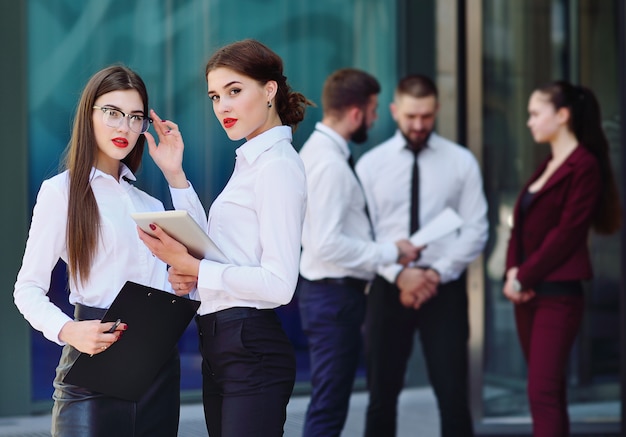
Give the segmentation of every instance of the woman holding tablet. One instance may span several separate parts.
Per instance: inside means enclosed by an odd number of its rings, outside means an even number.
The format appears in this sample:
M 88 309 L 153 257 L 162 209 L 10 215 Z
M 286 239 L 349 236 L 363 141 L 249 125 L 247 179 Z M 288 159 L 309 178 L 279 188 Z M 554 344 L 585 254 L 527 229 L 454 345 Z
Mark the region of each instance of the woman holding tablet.
M 130 182 L 135 180 L 134 173 L 140 165 L 144 146 L 144 135 L 152 121 L 148 118 L 148 95 L 143 81 L 134 71 L 122 66 L 110 66 L 93 75 L 83 90 L 77 109 L 70 141 L 66 151 L 65 164 L 66 170 L 42 183 L 33 212 L 29 235 L 14 292 L 15 303 L 28 322 L 50 340 L 64 346 L 53 385 L 52 435 L 65 437 L 104 436 L 155 436 L 172 437 L 177 435 L 180 403 L 180 370 L 178 353 L 174 351 L 152 385 L 138 402 L 122 400 L 63 382 L 65 376 L 81 352 L 92 355 L 106 353 L 109 346 L 116 341 L 127 327 L 126 323 L 100 323 L 101 319 L 127 280 L 160 289 L 169 289 L 166 265 L 152 255 L 138 239 L 135 225 L 129 214 L 134 212 L 163 210 L 162 202 L 135 188 Z M 75 321 L 48 299 L 51 273 L 60 258 L 67 263 L 69 276 L 69 300 L 75 307 Z M 124 363 L 120 362 L 117 371 L 124 372 Z
M 295 379 L 295 359 L 293 349 L 273 309 L 291 301 L 298 277 L 301 232 L 306 203 L 305 169 L 292 143 L 292 129 L 303 119 L 305 107 L 310 103 L 302 94 L 292 91 L 286 81 L 281 58 L 263 44 L 253 40 L 244 40 L 226 46 L 215 52 L 206 65 L 208 92 L 215 114 L 231 140 L 248 140 L 236 150 L 235 169 L 225 188 L 212 204 L 207 222 L 203 207 L 182 170 L 183 142 L 176 124 L 168 121 L 154 123 L 159 139 L 158 148 L 152 136 L 147 135 L 150 154 L 167 179 L 176 209 L 186 209 L 207 231 L 209 236 L 229 259 L 228 264 L 192 257 L 183 246 L 153 224 L 153 231 L 157 239 L 140 230 L 141 238 L 155 255 L 170 265 L 170 281 L 178 294 L 188 293 L 196 282 L 201 302 L 198 319 L 202 357 L 203 397 L 207 428 L 211 437 L 282 436 L 287 407 Z

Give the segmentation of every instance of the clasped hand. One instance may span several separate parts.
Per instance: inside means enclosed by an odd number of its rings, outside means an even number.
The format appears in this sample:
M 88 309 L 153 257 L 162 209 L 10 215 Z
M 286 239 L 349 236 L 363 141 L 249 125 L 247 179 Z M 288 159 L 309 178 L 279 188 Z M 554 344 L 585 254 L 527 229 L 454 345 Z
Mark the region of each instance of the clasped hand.
M 200 263 L 198 259 L 189 254 L 187 248 L 182 244 L 170 236 L 161 228 L 155 224 L 151 224 L 151 229 L 154 234 L 154 237 L 137 226 L 139 237 L 153 254 L 158 258 L 170 266 L 168 273 L 168 279 L 175 293 L 180 296 L 185 295 L 192 291 L 196 286 Z
M 513 267 L 508 270 L 506 276 L 506 280 L 503 289 L 503 293 L 507 299 L 515 304 L 519 304 L 527 302 L 536 296 L 534 290 L 527 290 L 515 291 L 513 284 L 517 276 L 518 271 L 518 267 Z
M 396 284 L 400 291 L 399 298 L 402 305 L 408 308 L 417 310 L 426 302 L 437 294 L 437 288 L 440 282 L 440 276 L 435 270 L 429 269 L 424 269 L 416 267 L 407 267 L 400 272 L 396 280 Z

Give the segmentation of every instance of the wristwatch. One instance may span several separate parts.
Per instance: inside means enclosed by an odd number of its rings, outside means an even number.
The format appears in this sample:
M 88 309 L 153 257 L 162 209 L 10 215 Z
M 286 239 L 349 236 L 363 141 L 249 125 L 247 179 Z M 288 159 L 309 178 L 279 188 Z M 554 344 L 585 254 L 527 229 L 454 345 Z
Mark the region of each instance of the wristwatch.
M 521 292 L 522 290 L 522 286 L 518 279 L 513 279 L 512 283 L 512 287 L 515 292 Z

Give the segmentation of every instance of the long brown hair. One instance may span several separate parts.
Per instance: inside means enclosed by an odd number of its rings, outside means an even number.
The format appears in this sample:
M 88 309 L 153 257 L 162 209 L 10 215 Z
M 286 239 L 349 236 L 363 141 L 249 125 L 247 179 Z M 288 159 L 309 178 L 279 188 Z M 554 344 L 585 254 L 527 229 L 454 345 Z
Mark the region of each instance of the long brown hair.
M 575 136 L 579 143 L 595 156 L 599 163 L 602 180 L 599 203 L 592 224 L 597 233 L 608 234 L 615 232 L 621 226 L 621 207 L 616 183 L 610 160 L 608 141 L 601 124 L 602 120 L 600 106 L 596 97 L 589 88 L 582 86 L 577 86 L 565 81 L 553 81 L 535 90 L 548 96 L 551 102 L 557 110 L 563 107 L 568 108 L 570 112 L 568 128 Z
M 92 169 L 96 162 L 98 148 L 94 134 L 93 117 L 93 106 L 97 98 L 109 92 L 120 90 L 136 90 L 141 97 L 144 107 L 144 114 L 148 115 L 148 96 L 144 82 L 138 74 L 124 66 L 114 65 L 100 70 L 91 77 L 83 90 L 75 115 L 71 137 L 64 155 L 63 164 L 69 172 L 69 187 L 68 218 L 66 232 L 69 274 L 74 281 L 84 283 L 89 277 L 92 262 L 95 255 L 99 234 L 100 219 L 98 206 L 90 184 Z M 141 163 L 145 140 L 144 136 L 140 135 L 134 148 L 123 161 L 133 173 L 138 169 Z
M 287 79 L 283 74 L 283 62 L 281 58 L 264 44 L 252 39 L 247 39 L 229 44 L 219 49 L 214 53 L 206 64 L 205 73 L 205 79 L 209 72 L 220 67 L 227 68 L 251 78 L 263 85 L 269 81 L 276 81 L 278 89 L 275 99 L 276 110 L 283 124 L 290 126 L 295 130 L 304 117 L 306 106 L 316 106 L 300 92 L 294 92 L 288 84 Z

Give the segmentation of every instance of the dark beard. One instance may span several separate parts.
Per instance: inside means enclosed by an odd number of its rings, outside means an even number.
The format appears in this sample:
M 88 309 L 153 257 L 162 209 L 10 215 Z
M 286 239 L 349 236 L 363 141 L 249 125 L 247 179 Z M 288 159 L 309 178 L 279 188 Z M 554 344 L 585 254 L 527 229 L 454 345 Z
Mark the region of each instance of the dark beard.
M 402 132 L 402 136 L 403 136 L 407 144 L 407 147 L 412 150 L 420 150 L 426 147 L 429 139 L 432 133 L 432 130 L 423 141 L 419 142 L 415 142 L 410 139 Z
M 350 137 L 351 141 L 357 144 L 361 144 L 367 141 L 368 137 L 368 128 L 366 123 L 364 119 L 359 127 L 356 131 L 352 133 Z

